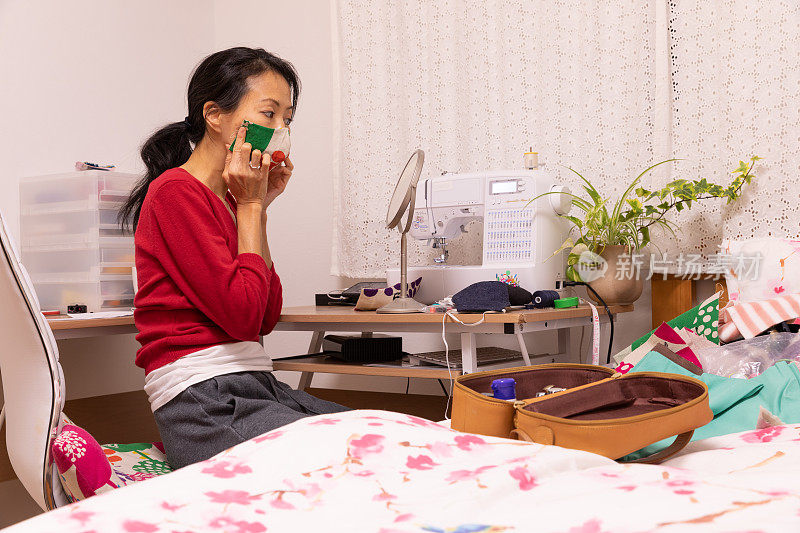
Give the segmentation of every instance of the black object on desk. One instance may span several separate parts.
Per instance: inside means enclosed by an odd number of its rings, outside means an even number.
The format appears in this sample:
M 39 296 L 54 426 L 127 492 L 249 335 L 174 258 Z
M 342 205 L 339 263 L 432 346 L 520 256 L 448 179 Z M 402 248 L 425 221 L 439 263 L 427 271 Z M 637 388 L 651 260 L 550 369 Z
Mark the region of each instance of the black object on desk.
M 353 306 L 357 303 L 358 297 L 340 295 L 333 293 L 329 294 L 325 293 L 317 293 L 315 296 L 315 306 L 330 306 L 334 305 L 345 306 Z
M 402 337 L 377 334 L 370 337 L 335 335 L 324 336 L 322 345 L 323 353 L 349 362 L 366 363 L 372 363 L 398 360 L 403 357 L 402 344 Z

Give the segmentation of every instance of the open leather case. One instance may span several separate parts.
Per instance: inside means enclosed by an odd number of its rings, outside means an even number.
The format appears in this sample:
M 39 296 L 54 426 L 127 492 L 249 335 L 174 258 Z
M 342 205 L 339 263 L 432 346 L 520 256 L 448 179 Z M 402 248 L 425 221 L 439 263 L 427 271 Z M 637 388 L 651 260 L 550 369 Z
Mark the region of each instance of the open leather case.
M 538 443 L 583 450 L 617 459 L 665 438 L 677 435 L 676 441 L 664 450 L 635 462 L 656 463 L 676 453 L 688 443 L 695 429 L 710 422 L 713 417 L 709 404 L 707 385 L 697 379 L 676 374 L 645 372 L 622 375 L 604 367 L 578 364 L 546 364 L 466 374 L 457 378 L 454 391 L 451 427 L 456 430 L 493 436 L 516 438 Z M 515 378 L 517 401 L 500 400 L 486 395 L 494 379 Z M 552 386 L 567 390 L 539 397 L 535 396 Z

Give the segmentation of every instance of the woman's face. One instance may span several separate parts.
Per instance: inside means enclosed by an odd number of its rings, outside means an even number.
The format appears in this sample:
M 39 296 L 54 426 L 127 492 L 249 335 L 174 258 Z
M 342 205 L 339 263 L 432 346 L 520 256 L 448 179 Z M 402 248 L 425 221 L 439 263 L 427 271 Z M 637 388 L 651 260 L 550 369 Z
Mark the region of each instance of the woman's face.
M 266 72 L 248 79 L 249 89 L 240 102 L 237 108 L 232 111 L 221 116 L 222 137 L 228 141 L 232 139 L 244 120 L 267 127 L 275 129 L 286 127 L 291 123 L 294 110 L 292 106 L 291 93 L 289 85 L 283 77 L 273 72 Z

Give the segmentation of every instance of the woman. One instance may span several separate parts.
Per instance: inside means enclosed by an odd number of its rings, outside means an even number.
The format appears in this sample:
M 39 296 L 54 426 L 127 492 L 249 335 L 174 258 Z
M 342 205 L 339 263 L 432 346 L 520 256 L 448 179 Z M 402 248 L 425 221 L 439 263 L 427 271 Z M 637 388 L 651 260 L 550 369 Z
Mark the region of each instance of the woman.
M 306 416 L 347 410 L 341 406 L 292 389 L 272 376 L 272 363 L 257 340 L 275 327 L 282 305 L 282 288 L 270 254 L 266 227 L 270 204 L 284 191 L 294 169 L 290 159 L 269 172 L 270 154 L 262 154 L 244 142 L 243 120 L 273 128 L 289 127 L 298 102 L 300 83 L 292 64 L 263 50 L 239 47 L 214 53 L 199 64 L 188 86 L 188 117 L 163 128 L 145 142 L 140 153 L 148 171 L 120 212 L 121 221 L 134 223 L 138 287 L 134 314 L 140 346 L 135 363 L 146 370 L 145 388 L 171 465 L 178 468 L 203 460 L 245 440 Z

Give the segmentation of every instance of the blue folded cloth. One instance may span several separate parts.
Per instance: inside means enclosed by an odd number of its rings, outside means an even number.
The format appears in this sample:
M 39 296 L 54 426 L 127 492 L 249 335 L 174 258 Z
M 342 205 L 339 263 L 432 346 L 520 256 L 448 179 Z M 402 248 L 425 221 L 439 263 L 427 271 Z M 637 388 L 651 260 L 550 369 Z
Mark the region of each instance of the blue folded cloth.
M 483 281 L 472 284 L 453 295 L 452 300 L 458 312 L 471 312 L 502 311 L 510 305 L 508 285 L 499 281 Z
M 761 405 L 787 424 L 800 422 L 800 373 L 795 363 L 784 361 L 778 362 L 759 376 L 749 379 L 729 378 L 707 373 L 697 376 L 671 361 L 657 352 L 651 351 L 629 372 L 664 372 L 684 375 L 698 378 L 708 386 L 710 407 L 714 415 L 714 419 L 706 425 L 695 430 L 692 441 L 754 429 Z M 669 438 L 656 443 L 627 456 L 621 460 L 633 460 L 651 454 L 667 446 L 674 438 Z

